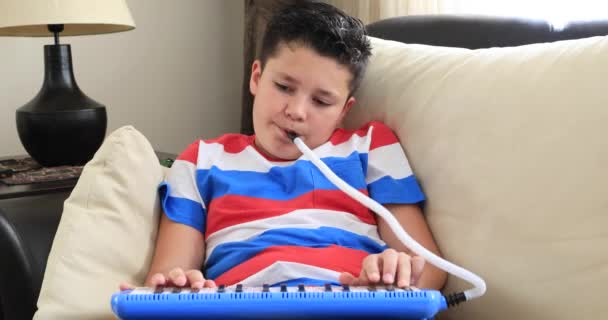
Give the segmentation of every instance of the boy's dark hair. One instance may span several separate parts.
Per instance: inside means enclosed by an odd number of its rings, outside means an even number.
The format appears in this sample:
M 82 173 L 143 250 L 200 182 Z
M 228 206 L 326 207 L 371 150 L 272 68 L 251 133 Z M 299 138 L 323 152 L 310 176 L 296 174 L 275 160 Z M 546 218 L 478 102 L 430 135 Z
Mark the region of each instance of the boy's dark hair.
M 371 45 L 366 36 L 364 24 L 358 19 L 350 16 L 338 9 L 328 4 L 314 1 L 296 1 L 295 3 L 284 7 L 273 16 L 268 23 L 263 40 L 259 59 L 263 68 L 269 58 L 275 54 L 280 43 L 290 44 L 295 43 L 304 45 L 314 50 L 322 56 L 333 58 L 340 64 L 347 67 L 353 76 L 349 84 L 349 98 L 355 92 L 360 83 L 371 53 Z

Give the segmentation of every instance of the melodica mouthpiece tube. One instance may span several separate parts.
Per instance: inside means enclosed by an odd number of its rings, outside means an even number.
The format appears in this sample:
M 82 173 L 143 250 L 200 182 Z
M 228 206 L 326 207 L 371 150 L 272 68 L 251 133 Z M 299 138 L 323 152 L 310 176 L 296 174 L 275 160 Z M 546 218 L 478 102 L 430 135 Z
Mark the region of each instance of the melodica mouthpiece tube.
M 297 137 L 295 133 L 288 131 L 287 133 L 293 142 L 306 158 L 314 164 L 328 180 L 352 198 L 371 210 L 377 213 L 380 217 L 386 221 L 393 232 L 402 243 L 416 254 L 422 257 L 431 264 L 447 272 L 472 284 L 473 288 L 447 297 L 448 303 L 451 306 L 467 300 L 477 298 L 485 294 L 486 290 L 486 284 L 484 280 L 477 275 L 438 256 L 421 245 L 410 236 L 401 226 L 392 213 L 379 203 L 355 189 L 340 178 L 303 142 L 301 138 Z

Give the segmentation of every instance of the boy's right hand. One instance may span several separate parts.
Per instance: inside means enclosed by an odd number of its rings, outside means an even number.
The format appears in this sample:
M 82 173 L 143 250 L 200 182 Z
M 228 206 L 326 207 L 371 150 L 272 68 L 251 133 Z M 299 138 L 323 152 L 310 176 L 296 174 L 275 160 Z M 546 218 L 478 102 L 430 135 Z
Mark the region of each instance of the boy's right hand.
M 217 284 L 212 280 L 206 280 L 201 271 L 196 269 L 185 271 L 180 268 L 174 268 L 166 275 L 162 273 L 157 273 L 151 276 L 146 283 L 145 286 L 152 287 L 162 286 L 171 287 L 191 287 L 192 289 L 209 288 L 215 288 Z M 123 283 L 119 285 L 121 291 L 127 290 L 136 288 L 133 284 Z

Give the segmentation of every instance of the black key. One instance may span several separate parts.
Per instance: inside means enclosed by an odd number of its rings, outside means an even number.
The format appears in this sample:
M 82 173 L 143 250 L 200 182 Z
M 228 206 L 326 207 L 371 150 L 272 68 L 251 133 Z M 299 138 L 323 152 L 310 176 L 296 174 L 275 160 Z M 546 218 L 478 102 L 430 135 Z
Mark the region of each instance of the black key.
M 223 284 L 219 285 L 217 292 L 220 293 L 224 293 L 225 291 L 225 286 L 226 285 Z
M 157 294 L 163 293 L 164 289 L 164 286 L 156 286 L 154 293 Z
M 375 285 L 369 285 L 368 287 L 368 291 L 373 292 L 377 291 L 377 289 Z
M 325 283 L 324 288 L 325 286 L 325 290 L 326 292 L 330 292 L 332 291 L 332 287 L 330 283 Z
M 236 288 L 236 292 L 239 293 L 243 292 L 243 285 L 241 284 L 237 284 Z
M 280 291 L 283 292 L 287 292 L 287 285 L 285 284 L 281 284 L 280 287 Z
M 263 284 L 263 292 L 269 292 L 269 286 L 270 288 L 269 284 Z
M 199 288 L 195 288 L 190 291 L 193 293 L 199 293 L 200 291 L 200 289 Z
M 304 284 L 299 284 L 298 287 L 298 291 L 301 292 L 305 292 L 305 288 Z
M 389 291 L 395 291 L 395 288 L 393 284 L 390 284 L 386 286 L 386 290 Z
M 180 293 L 182 289 L 179 287 L 175 287 L 172 289 L 172 293 Z
M 344 284 L 342 287 L 344 292 L 349 292 L 350 290 L 350 289 L 349 285 Z

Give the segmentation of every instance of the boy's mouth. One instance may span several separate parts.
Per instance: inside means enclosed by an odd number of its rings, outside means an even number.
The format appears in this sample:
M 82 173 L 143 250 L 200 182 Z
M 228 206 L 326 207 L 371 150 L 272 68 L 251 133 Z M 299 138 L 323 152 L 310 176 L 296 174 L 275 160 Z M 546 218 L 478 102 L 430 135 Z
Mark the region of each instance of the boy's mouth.
M 287 135 L 290 140 L 294 141 L 298 136 L 295 132 L 290 130 L 286 130 Z
M 295 131 L 287 129 L 285 129 L 285 132 L 289 135 L 297 136 L 297 133 Z
M 280 130 L 284 132 L 285 134 L 290 140 L 294 140 L 295 138 L 299 136 L 297 132 L 293 130 L 289 129 L 285 129 L 285 128 L 279 126 Z

